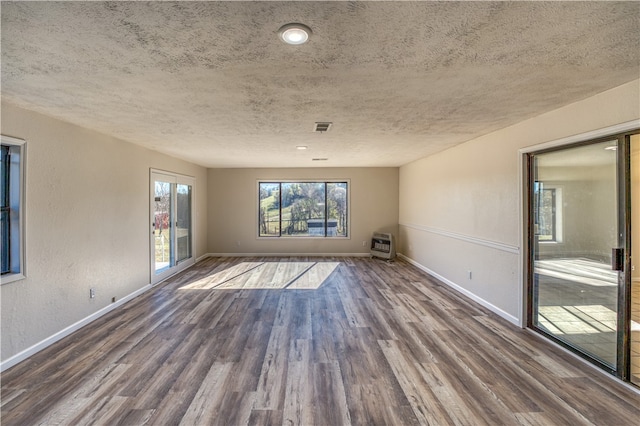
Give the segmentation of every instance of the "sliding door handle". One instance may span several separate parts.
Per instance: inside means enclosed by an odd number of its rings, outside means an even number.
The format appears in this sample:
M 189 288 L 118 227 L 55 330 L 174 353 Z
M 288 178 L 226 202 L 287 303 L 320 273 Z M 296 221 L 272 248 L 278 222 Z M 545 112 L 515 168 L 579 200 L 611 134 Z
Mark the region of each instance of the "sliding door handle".
M 617 271 L 623 271 L 624 267 L 624 249 L 622 248 L 613 248 L 612 251 L 612 270 Z

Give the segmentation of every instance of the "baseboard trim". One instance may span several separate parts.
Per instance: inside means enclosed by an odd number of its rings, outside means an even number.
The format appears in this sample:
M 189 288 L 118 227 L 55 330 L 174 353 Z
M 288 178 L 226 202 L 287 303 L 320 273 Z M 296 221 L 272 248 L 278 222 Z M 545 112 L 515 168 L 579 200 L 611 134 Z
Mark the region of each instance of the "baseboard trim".
M 371 252 L 361 253 L 288 253 L 278 252 L 280 253 L 208 253 L 200 258 L 213 257 L 302 257 L 300 256 L 309 257 L 369 257 Z
M 398 252 L 398 257 L 399 257 L 426 273 L 434 277 L 445 284 L 462 294 L 498 315 L 516 326 L 521 327 L 520 322 L 518 318 L 506 312 L 480 297 L 459 285 L 412 259 Z
M 11 357 L 1 362 L 0 363 L 0 373 L 26 359 L 67 336 L 126 303 L 154 287 L 150 283 L 143 287 L 116 301 L 71 325 Z

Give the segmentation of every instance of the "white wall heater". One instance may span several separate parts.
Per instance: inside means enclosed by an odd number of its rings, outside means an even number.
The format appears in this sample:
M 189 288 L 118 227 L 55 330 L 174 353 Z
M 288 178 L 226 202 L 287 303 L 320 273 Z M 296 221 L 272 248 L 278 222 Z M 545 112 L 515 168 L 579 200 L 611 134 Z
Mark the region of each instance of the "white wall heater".
M 372 236 L 371 243 L 370 254 L 372 258 L 375 257 L 389 260 L 394 258 L 396 254 L 395 248 L 395 244 L 393 235 L 389 233 L 378 233 L 374 232 Z

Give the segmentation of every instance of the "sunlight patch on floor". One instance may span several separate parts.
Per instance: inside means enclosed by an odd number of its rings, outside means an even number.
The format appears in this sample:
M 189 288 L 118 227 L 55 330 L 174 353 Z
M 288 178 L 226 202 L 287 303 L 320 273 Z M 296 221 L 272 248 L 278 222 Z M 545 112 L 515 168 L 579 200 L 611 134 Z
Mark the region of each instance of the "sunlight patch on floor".
M 540 317 L 539 321 L 541 325 L 554 334 L 593 334 L 607 332 L 615 332 L 617 328 L 617 313 L 606 307 L 601 305 L 586 305 L 584 306 L 543 306 L 539 307 L 539 311 Z
M 200 279 L 180 288 L 182 290 L 209 290 L 213 289 L 222 290 L 255 289 L 318 289 L 338 266 L 340 262 L 243 262 L 239 264 Z

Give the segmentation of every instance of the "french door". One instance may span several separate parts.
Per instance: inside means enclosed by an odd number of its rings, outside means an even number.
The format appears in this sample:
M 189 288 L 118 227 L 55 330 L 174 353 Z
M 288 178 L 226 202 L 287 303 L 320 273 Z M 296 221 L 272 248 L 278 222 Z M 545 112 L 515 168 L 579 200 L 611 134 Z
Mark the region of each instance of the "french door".
M 640 274 L 640 204 L 640 133 L 630 132 L 568 146 L 531 153 L 528 157 L 529 254 L 528 295 L 528 326 L 621 378 L 640 385 Z
M 194 243 L 193 238 L 193 198 L 194 178 L 151 169 L 150 175 L 150 237 L 151 267 L 151 284 L 157 283 L 194 263 L 193 248 Z

